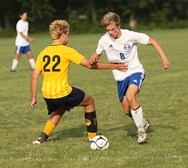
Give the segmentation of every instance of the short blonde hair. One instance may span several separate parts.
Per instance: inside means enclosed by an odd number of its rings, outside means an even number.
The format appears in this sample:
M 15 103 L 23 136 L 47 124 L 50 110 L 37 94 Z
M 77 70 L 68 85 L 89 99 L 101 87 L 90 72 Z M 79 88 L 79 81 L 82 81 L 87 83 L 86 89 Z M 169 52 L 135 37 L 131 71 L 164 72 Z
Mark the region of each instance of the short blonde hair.
M 122 25 L 121 24 L 121 20 L 119 16 L 120 15 L 116 15 L 118 14 L 111 12 L 109 12 L 103 16 L 100 22 L 100 26 L 105 27 L 107 27 L 109 24 L 114 23 L 118 26 Z
M 69 32 L 69 27 L 70 27 L 67 21 L 65 20 L 55 20 L 49 25 L 49 29 L 52 39 L 55 40 L 59 39 L 62 34 L 62 33 L 66 33 Z

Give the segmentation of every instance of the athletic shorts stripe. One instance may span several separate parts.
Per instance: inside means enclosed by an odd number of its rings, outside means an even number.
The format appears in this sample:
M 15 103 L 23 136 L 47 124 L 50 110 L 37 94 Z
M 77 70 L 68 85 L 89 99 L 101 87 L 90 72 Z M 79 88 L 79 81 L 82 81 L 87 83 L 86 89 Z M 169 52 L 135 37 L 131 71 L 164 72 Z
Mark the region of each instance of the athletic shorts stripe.
M 27 46 L 16 46 L 16 53 L 25 54 L 28 52 L 31 52 L 31 49 L 29 45 Z
M 78 106 L 83 100 L 85 96 L 85 93 L 81 90 L 77 88 L 73 87 L 72 86 L 72 90 L 70 94 L 66 96 L 61 98 L 53 99 L 44 98 L 45 102 L 46 101 L 48 112 L 49 115 L 53 112 L 57 110 L 61 107 L 62 108 L 66 111 L 69 111 L 76 106 Z
M 139 89 L 141 89 L 142 83 L 144 81 L 145 77 L 145 73 L 142 73 L 138 72 L 140 73 L 135 73 L 129 76 L 122 81 L 118 81 L 117 83 L 117 87 L 118 91 L 119 101 L 122 102 L 124 97 L 125 95 L 126 97 L 127 88 L 128 90 L 129 85 L 133 84 L 137 86 L 138 86 Z

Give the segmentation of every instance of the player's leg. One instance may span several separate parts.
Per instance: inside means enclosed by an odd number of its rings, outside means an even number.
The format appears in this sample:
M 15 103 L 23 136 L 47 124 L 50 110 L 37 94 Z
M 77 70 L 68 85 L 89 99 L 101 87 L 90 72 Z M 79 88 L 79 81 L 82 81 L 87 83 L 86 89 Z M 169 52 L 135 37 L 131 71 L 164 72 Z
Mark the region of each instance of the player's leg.
M 11 71 L 11 72 L 15 72 L 16 70 L 16 68 L 19 62 L 20 56 L 21 58 L 21 52 L 20 54 L 18 50 L 15 55 L 15 57 L 12 62 Z
M 62 108 L 59 109 L 51 114 L 50 118 L 47 122 L 45 127 L 44 128 L 43 133 L 45 133 L 48 137 L 50 134 L 57 125 L 59 122 L 61 118 L 65 112 L 66 111 Z
M 37 140 L 33 141 L 33 144 L 40 144 L 47 141 L 48 138 L 50 134 L 57 125 L 59 122 L 61 118 L 65 112 L 66 111 L 62 108 L 59 108 L 59 109 L 55 111 L 51 114 L 50 118 L 47 122 L 41 134 L 40 133 L 40 137 Z
M 122 102 L 122 107 L 125 115 L 126 115 L 132 119 L 131 109 L 127 99 L 125 95 Z M 143 122 L 145 130 L 150 126 L 150 121 L 145 119 L 146 118 L 143 118 Z
M 138 102 L 137 100 L 137 96 L 139 88 L 135 85 L 132 84 L 130 85 L 129 86 L 126 93 L 126 98 L 129 105 L 131 109 L 131 113 L 136 125 L 139 128 L 137 129 L 142 129 L 143 125 L 143 113 L 141 109 L 141 107 Z
M 84 106 L 85 112 L 85 120 L 87 128 L 88 136 L 88 140 L 89 140 L 96 136 L 97 132 L 97 123 L 96 112 L 93 98 L 89 95 L 85 93 L 85 96 L 83 100 L 80 104 L 80 106 Z
M 126 97 L 124 95 L 123 101 L 121 102 L 124 113 L 126 115 L 131 118 L 132 118 L 132 116 L 130 106 L 128 101 Z
M 131 113 L 136 126 L 137 126 L 138 130 L 138 143 L 142 143 L 147 141 L 147 134 L 146 134 L 144 126 L 145 120 L 143 116 L 143 113 L 142 108 L 138 102 L 137 99 L 138 92 L 139 90 L 138 86 L 137 86 L 133 84 L 130 84 L 128 88 L 126 93 L 126 97 L 131 108 Z
M 33 70 L 35 66 L 35 61 L 33 55 L 31 51 L 27 52 L 28 59 L 31 67 L 32 69 Z

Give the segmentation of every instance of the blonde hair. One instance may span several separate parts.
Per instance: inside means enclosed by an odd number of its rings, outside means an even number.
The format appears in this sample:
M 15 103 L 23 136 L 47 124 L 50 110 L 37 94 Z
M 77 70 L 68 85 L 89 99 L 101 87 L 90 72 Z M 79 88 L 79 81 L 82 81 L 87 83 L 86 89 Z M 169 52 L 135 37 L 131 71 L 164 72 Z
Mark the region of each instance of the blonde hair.
M 109 24 L 114 23 L 118 26 L 122 25 L 121 24 L 121 20 L 119 16 L 120 15 L 116 15 L 118 14 L 111 12 L 109 12 L 103 16 L 100 22 L 100 26 L 105 27 L 107 27 Z
M 67 21 L 65 20 L 55 20 L 49 25 L 49 29 L 52 39 L 55 40 L 59 39 L 62 34 L 62 33 L 66 33 L 69 32 L 69 27 L 70 27 Z

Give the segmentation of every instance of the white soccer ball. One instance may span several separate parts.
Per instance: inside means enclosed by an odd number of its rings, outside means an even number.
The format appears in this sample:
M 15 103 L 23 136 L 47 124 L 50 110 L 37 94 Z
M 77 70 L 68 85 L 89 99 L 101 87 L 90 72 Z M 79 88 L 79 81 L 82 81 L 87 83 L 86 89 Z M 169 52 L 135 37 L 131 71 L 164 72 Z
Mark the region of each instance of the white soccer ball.
M 103 150 L 108 149 L 109 146 L 109 142 L 107 138 L 103 135 L 98 135 L 94 137 L 91 141 L 90 148 L 93 150 Z

